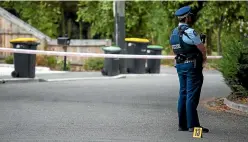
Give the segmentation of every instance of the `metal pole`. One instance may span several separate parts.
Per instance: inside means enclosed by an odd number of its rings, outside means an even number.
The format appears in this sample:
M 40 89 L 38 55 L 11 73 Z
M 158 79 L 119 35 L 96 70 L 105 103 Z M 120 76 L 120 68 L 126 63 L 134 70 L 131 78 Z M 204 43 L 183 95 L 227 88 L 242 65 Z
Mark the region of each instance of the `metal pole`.
M 63 70 L 66 71 L 66 64 L 67 56 L 64 56 L 64 63 Z M 67 52 L 67 46 L 63 46 L 64 50 L 64 52 Z
M 127 52 L 127 50 L 125 44 L 125 1 L 115 1 L 117 0 L 113 1 L 113 9 L 115 20 L 115 41 L 116 45 L 120 47 L 122 50 L 121 49 L 121 54 L 126 54 Z M 127 73 L 126 60 L 127 59 L 120 59 L 120 73 Z

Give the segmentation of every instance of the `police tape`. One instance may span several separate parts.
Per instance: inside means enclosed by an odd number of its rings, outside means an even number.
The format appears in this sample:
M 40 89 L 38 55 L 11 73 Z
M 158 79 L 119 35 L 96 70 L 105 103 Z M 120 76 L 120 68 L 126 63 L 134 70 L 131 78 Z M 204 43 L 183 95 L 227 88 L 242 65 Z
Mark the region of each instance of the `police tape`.
M 139 59 L 174 59 L 175 56 L 173 55 L 166 55 L 168 56 L 160 55 L 140 55 L 122 54 L 108 54 L 90 53 L 85 53 L 69 52 L 65 52 L 51 51 L 37 50 L 23 49 L 5 48 L 0 48 L 0 52 L 16 53 L 27 54 L 34 54 L 49 55 L 60 56 L 77 57 L 88 57 L 105 58 L 132 58 Z M 208 59 L 218 59 L 222 58 L 222 56 L 207 56 Z

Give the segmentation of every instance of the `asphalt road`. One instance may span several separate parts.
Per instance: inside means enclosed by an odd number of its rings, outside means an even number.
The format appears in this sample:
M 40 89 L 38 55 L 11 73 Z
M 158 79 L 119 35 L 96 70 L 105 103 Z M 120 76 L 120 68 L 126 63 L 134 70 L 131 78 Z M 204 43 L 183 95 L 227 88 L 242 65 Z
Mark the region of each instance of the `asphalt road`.
M 202 126 L 208 127 L 211 130 L 200 139 L 192 138 L 192 133 L 188 132 L 177 132 L 177 112 L 176 108 L 178 93 L 178 82 L 176 74 L 171 74 L 167 76 L 139 77 L 129 77 L 124 79 L 108 80 L 92 80 L 74 81 L 15 84 L 0 84 L 0 142 L 19 142 L 74 141 L 83 142 L 81 141 L 128 142 L 144 141 L 151 142 L 190 142 L 194 141 L 207 142 L 245 142 L 248 138 L 248 131 L 247 126 L 248 118 L 227 113 L 210 111 L 200 105 L 199 108 L 199 115 Z M 229 92 L 220 75 L 215 73 L 206 73 L 201 99 L 206 99 L 215 96 L 226 96 Z

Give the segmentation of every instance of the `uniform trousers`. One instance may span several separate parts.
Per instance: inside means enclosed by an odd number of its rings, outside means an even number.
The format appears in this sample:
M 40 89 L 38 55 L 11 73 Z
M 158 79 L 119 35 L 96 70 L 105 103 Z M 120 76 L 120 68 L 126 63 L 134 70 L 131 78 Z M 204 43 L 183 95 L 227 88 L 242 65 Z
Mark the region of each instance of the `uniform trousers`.
M 187 128 L 200 127 L 200 124 L 197 111 L 197 105 L 198 107 L 203 81 L 203 75 L 202 71 L 203 69 L 202 64 L 195 65 L 193 61 L 188 63 L 184 63 L 176 64 L 175 68 L 176 67 L 178 75 L 180 86 L 178 102 L 178 111 L 179 127 L 182 128 Z

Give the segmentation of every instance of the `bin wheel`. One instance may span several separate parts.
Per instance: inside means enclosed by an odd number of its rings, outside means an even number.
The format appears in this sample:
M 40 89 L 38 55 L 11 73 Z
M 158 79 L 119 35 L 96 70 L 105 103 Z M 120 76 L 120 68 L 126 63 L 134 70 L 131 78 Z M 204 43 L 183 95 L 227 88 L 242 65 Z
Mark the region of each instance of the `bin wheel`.
M 130 73 L 130 69 L 128 67 L 127 69 L 127 73 Z
M 5 82 L 5 80 L 2 80 L 1 83 L 4 84 Z
M 146 70 L 146 73 L 151 73 L 149 68 L 146 68 L 145 72 Z
M 106 76 L 107 74 L 107 72 L 103 69 L 102 68 L 101 72 L 103 76 Z
M 14 71 L 12 71 L 11 76 L 15 78 L 18 77 L 19 77 L 19 76 L 18 72 Z

